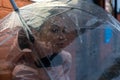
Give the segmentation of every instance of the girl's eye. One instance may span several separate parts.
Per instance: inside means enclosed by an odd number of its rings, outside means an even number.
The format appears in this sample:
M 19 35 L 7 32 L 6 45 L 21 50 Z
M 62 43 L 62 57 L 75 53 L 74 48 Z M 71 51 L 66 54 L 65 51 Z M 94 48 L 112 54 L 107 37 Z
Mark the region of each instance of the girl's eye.
M 55 28 L 53 29 L 52 30 L 53 33 L 58 33 L 59 30 Z
M 67 33 L 68 31 L 65 29 L 62 30 L 63 33 Z
M 51 27 L 51 31 L 54 33 L 58 33 L 59 31 L 59 26 L 55 25 L 52 25 Z

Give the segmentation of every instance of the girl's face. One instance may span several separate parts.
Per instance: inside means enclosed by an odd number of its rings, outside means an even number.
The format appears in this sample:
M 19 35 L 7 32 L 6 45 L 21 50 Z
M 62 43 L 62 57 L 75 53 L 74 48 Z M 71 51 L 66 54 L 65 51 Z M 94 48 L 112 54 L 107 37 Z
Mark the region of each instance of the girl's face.
M 57 52 L 62 51 L 60 50 L 64 48 L 71 43 L 75 38 L 76 36 L 76 32 L 74 23 L 70 20 L 71 19 L 67 17 L 63 17 L 62 15 L 60 15 L 55 17 L 51 19 L 50 19 L 45 23 L 41 29 L 40 33 L 38 34 L 37 35 L 37 40 L 43 42 L 47 45 L 50 45 L 50 47 L 53 52 Z

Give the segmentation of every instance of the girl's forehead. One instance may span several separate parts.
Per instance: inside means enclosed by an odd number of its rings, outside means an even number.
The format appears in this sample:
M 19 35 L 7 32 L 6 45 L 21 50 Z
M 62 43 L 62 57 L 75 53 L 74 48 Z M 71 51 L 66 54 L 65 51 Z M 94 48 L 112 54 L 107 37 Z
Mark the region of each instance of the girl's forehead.
M 52 23 L 56 23 L 65 22 L 63 21 L 67 20 L 67 18 L 63 16 L 54 16 L 54 17 L 49 19 L 50 22 Z
M 59 16 L 56 16 L 52 18 L 51 17 L 48 21 L 49 25 L 51 25 L 61 27 L 67 27 L 65 28 L 70 27 L 68 28 L 72 27 L 75 27 L 75 25 L 71 19 L 67 16 L 65 15 L 66 16 L 62 15 L 57 15 Z

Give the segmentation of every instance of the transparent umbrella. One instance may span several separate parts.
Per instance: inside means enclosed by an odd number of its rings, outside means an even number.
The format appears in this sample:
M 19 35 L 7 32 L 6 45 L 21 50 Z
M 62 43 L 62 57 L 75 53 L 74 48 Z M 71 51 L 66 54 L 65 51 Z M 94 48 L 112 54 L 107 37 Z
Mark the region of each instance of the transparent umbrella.
M 13 80 L 22 80 L 20 79 L 29 80 L 114 80 L 119 80 L 119 72 L 120 58 L 119 60 L 120 45 L 119 47 L 120 39 L 119 41 L 120 27 L 119 29 L 120 24 L 117 20 L 108 13 L 101 8 L 94 4 L 84 1 L 80 1 L 74 0 L 69 2 L 55 1 L 51 1 L 38 3 L 34 3 L 23 7 L 19 9 L 19 13 L 14 11 L 1 20 L 0 21 L 0 55 L 5 54 L 7 56 L 3 57 L 8 64 L 7 68 L 11 71 Z

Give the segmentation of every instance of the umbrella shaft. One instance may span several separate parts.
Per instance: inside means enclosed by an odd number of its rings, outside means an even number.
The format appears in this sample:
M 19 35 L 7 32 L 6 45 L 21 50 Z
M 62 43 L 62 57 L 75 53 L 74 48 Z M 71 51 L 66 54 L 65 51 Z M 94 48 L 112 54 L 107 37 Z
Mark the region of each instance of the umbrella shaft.
M 19 11 L 19 10 L 14 0 L 10 0 L 10 2 L 14 10 L 15 11 Z

